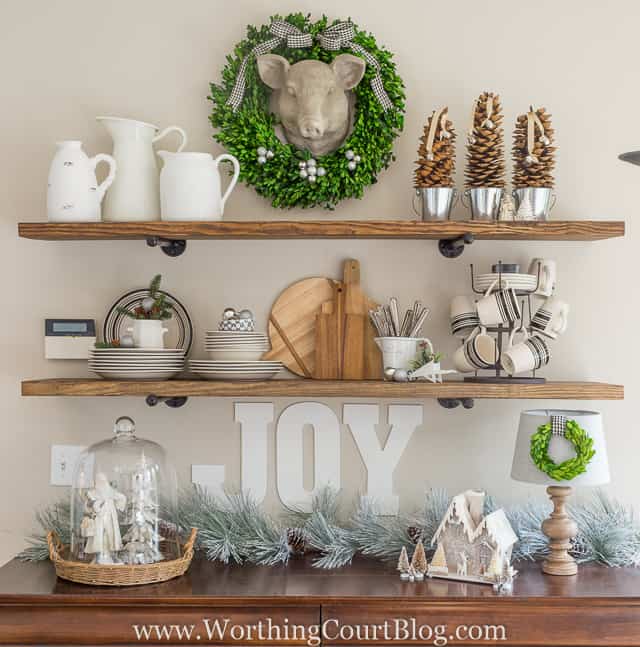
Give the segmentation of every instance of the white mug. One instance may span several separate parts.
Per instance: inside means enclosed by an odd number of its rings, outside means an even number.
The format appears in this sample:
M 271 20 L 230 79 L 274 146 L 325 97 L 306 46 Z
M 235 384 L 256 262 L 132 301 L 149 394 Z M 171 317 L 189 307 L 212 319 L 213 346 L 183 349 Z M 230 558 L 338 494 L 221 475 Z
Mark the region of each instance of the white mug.
M 475 329 L 481 324 L 477 313 L 475 301 L 470 296 L 457 296 L 452 299 L 450 307 L 450 322 L 452 335 L 459 337 L 465 338 Z
M 550 359 L 550 351 L 546 341 L 542 338 L 536 335 L 530 336 L 526 329 L 522 328 L 518 330 L 513 330 L 509 337 L 507 350 L 503 350 L 500 361 L 502 368 L 510 375 L 536 370 L 547 364 Z M 514 345 L 514 336 L 519 333 L 525 338 L 521 342 Z
M 480 326 L 478 334 L 473 335 L 456 350 L 453 356 L 453 363 L 456 369 L 462 373 L 472 372 L 479 369 L 488 369 L 494 367 L 498 357 L 498 352 L 495 339 L 486 333 L 486 328 Z
M 539 284 L 535 294 L 542 296 L 551 296 L 555 288 L 557 277 L 557 269 L 555 260 L 539 258 L 534 258 L 531 263 L 529 269 L 529 273 L 538 276 L 539 269 Z
M 159 349 L 164 348 L 164 336 L 169 329 L 163 327 L 163 322 L 159 320 L 135 319 L 132 326 L 127 328 L 127 332 L 132 334 L 135 348 L 148 348 Z
M 498 282 L 496 278 L 491 284 L 482 298 L 477 302 L 476 306 L 481 325 L 488 326 L 503 324 L 512 324 L 521 317 L 520 307 L 515 290 L 510 288 L 500 289 L 493 291 Z
M 554 339 L 560 334 L 565 333 L 568 323 L 569 305 L 556 297 L 549 297 L 543 303 L 531 319 L 530 327 L 533 332 L 538 333 L 550 338 Z

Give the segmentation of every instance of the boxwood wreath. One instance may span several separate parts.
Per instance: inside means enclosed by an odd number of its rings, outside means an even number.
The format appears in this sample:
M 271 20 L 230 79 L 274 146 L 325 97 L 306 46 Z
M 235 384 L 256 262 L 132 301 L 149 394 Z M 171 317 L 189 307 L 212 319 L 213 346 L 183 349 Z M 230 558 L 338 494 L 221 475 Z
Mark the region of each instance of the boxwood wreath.
M 552 435 L 552 424 L 548 423 L 540 426 L 532 436 L 530 442 L 530 455 L 535 465 L 543 472 L 553 479 L 559 481 L 570 480 L 585 472 L 587 466 L 595 454 L 593 447 L 593 439 L 579 426 L 575 420 L 566 420 L 565 425 L 564 436 L 573 446 L 576 452 L 576 456 L 559 464 L 555 463 L 548 454 L 549 445 Z
M 247 37 L 236 45 L 223 70 L 221 84 L 211 84 L 210 100 L 215 104 L 209 120 L 218 131 L 213 137 L 240 161 L 240 180 L 254 187 L 258 193 L 270 199 L 274 207 L 284 208 L 321 206 L 331 209 L 344 198 L 362 198 L 364 188 L 376 182 L 378 173 L 387 167 L 394 158 L 392 144 L 403 128 L 405 102 L 404 85 L 398 74 L 390 52 L 378 45 L 374 36 L 360 30 L 354 23 L 329 22 L 326 16 L 315 22 L 307 15 L 296 13 L 285 17 L 271 16 L 271 24 L 247 27 Z M 304 59 L 315 59 L 329 64 L 340 53 L 349 53 L 369 59 L 363 80 L 354 90 L 356 101 L 353 130 L 341 147 L 332 153 L 313 160 L 311 155 L 279 140 L 274 129 L 279 119 L 269 111 L 269 90 L 258 76 L 254 48 L 275 38 L 271 27 L 281 21 L 311 36 L 311 46 L 288 47 L 286 37 L 267 51 L 283 56 L 292 64 Z M 325 49 L 318 40 L 326 35 L 335 36 L 342 29 L 353 30 L 353 48 L 338 40 L 339 49 Z M 238 108 L 230 103 L 242 64 L 246 56 L 245 87 Z M 370 63 L 372 56 L 379 66 L 379 79 L 388 98 L 386 109 L 370 83 L 376 80 L 376 66 Z M 309 180 L 308 165 L 324 170 L 314 175 L 315 180 Z

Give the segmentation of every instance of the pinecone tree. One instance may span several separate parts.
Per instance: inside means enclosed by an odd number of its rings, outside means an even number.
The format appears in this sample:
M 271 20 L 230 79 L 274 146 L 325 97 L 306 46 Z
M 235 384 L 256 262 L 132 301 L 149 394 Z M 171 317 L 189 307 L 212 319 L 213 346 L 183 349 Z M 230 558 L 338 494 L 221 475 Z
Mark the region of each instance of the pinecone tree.
M 518 116 L 514 132 L 512 152 L 513 164 L 513 184 L 514 188 L 537 187 L 554 188 L 554 178 L 553 174 L 555 163 L 554 131 L 551 124 L 551 115 L 546 112 L 545 108 L 539 108 L 535 111 L 532 107 L 528 113 Z
M 497 188 L 505 188 L 504 130 L 502 126 L 503 116 L 499 95 L 483 92 L 476 101 L 473 113 L 473 123 L 468 137 L 467 148 L 467 163 L 465 171 L 465 185 L 467 189 L 492 187 Z
M 412 557 L 411 565 L 417 573 L 423 574 L 426 573 L 428 565 L 427 562 L 424 546 L 422 541 L 419 541 L 417 544 Z
M 455 133 L 453 125 L 448 115 L 448 108 L 445 107 L 433 112 L 427 120 L 418 150 L 419 159 L 415 162 L 417 166 L 414 175 L 414 188 L 445 187 L 454 187 L 453 175 L 455 171 Z

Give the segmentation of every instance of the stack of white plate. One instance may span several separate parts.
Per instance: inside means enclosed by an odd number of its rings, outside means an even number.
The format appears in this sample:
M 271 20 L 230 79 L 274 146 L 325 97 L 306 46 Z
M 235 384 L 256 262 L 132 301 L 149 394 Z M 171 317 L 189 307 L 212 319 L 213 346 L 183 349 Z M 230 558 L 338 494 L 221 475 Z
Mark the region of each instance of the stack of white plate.
M 90 349 L 89 358 L 89 367 L 91 371 L 106 379 L 114 379 L 159 380 L 172 378 L 184 370 L 185 360 L 185 349 L 180 349 L 108 348 Z
M 271 348 L 268 337 L 265 333 L 242 331 L 207 331 L 205 342 L 206 351 L 213 360 L 254 361 L 260 360 L 263 354 Z
M 282 362 L 270 361 L 196 360 L 189 360 L 191 370 L 207 380 L 254 381 L 259 381 L 273 378 L 280 370 L 282 366 Z
M 535 290 L 537 282 L 537 275 L 518 273 L 502 273 L 502 282 L 500 288 L 504 289 L 511 288 L 517 291 L 531 291 Z M 475 288 L 484 292 L 495 282 L 494 289 L 499 289 L 498 286 L 499 273 L 489 273 L 477 276 L 474 281 Z

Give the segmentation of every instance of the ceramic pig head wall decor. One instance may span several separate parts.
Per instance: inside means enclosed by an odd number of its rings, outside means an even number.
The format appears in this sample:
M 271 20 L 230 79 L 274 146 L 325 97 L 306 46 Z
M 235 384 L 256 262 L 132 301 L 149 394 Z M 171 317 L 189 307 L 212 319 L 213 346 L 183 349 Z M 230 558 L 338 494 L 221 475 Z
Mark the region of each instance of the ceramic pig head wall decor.
M 265 54 L 257 58 L 258 71 L 263 82 L 272 89 L 271 110 L 280 118 L 287 142 L 318 157 L 327 154 L 339 148 L 348 135 L 352 125 L 352 112 L 355 99 L 351 90 L 359 84 L 364 74 L 366 65 L 364 60 L 352 54 L 339 54 L 330 65 L 318 60 L 303 60 L 291 65 L 284 57 L 273 54 Z

